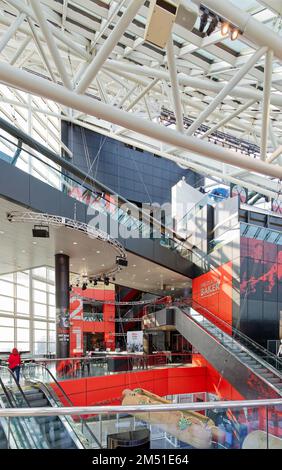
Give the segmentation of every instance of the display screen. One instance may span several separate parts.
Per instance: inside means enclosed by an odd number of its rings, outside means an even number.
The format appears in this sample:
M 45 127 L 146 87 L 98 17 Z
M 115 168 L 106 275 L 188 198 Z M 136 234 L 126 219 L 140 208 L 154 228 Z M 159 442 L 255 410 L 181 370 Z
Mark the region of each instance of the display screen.
M 244 333 L 265 346 L 267 345 L 267 340 L 279 339 L 279 324 L 280 310 L 282 310 L 282 246 L 265 241 L 241 236 L 240 302 L 240 329 Z

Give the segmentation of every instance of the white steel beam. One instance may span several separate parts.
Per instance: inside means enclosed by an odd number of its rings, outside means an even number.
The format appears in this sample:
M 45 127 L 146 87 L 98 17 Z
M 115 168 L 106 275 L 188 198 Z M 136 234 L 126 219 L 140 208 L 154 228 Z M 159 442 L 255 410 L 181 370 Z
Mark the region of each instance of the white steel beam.
M 265 56 L 264 77 L 264 89 L 263 108 L 262 119 L 261 142 L 261 152 L 260 156 L 261 160 L 266 160 L 266 155 L 267 151 L 269 130 L 270 116 L 270 104 L 271 84 L 272 76 L 273 56 L 273 52 L 270 50 L 268 50 Z
M 44 50 L 40 40 L 39 39 L 37 33 L 36 28 L 33 26 L 32 21 L 29 17 L 28 20 L 28 22 L 33 35 L 33 37 L 35 44 L 42 59 L 46 67 L 48 72 L 49 72 L 50 76 L 55 83 L 56 81 L 56 79 L 51 66 L 47 57 Z
M 131 103 L 127 106 L 126 111 L 128 111 L 132 109 L 150 90 L 157 84 L 158 80 L 159 79 L 154 79 L 141 91 Z
M 27 36 L 15 53 L 10 62 L 11 65 L 14 65 L 18 59 L 27 47 L 31 40 L 31 37 Z
M 282 153 L 282 145 L 281 145 L 267 158 L 267 162 L 270 163 L 271 163 L 279 157 Z
M 143 76 L 154 78 L 158 78 L 161 80 L 169 81 L 170 79 L 168 72 L 161 68 L 155 69 L 151 67 L 132 64 L 129 62 L 122 62 L 114 60 L 107 60 L 104 67 L 112 72 L 118 73 L 118 71 L 134 74 L 139 78 Z M 181 86 L 185 86 L 213 93 L 219 93 L 224 88 L 225 84 L 221 82 L 216 82 L 213 80 L 203 79 L 196 77 L 190 77 L 183 73 L 178 73 L 178 81 Z M 254 99 L 257 101 L 263 101 L 263 93 L 260 91 L 252 87 L 240 86 L 236 86 L 230 92 L 230 96 L 232 96 L 244 99 Z M 272 94 L 270 101 L 274 106 L 282 107 L 282 95 Z
M 252 17 L 252 15 L 244 11 L 234 4 L 227 0 L 203 0 L 203 4 L 226 19 L 239 28 L 239 30 L 243 32 L 243 37 L 245 37 L 253 43 L 261 47 L 266 47 L 273 51 L 275 57 L 282 61 L 281 36 L 270 28 Z
M 1 37 L 0 42 L 0 54 L 9 41 L 15 33 L 25 18 L 27 16 L 23 13 L 22 13 L 18 15 L 18 16 L 15 20 L 5 32 Z
M 183 112 L 181 102 L 181 98 L 179 89 L 179 85 L 177 75 L 177 71 L 174 50 L 173 39 L 170 33 L 167 43 L 167 58 L 168 66 L 170 77 L 172 91 L 172 95 L 174 107 L 174 112 L 176 120 L 176 127 L 179 132 L 184 133 Z
M 204 138 L 208 136 L 229 122 L 235 117 L 239 115 L 248 108 L 253 105 L 256 101 L 257 100 L 249 100 L 232 113 L 228 115 L 224 118 L 218 122 L 219 123 L 212 127 L 201 136 L 201 138 Z
M 79 94 L 83 94 L 87 89 L 96 76 L 99 71 L 104 63 L 108 58 L 116 45 L 128 26 L 132 21 L 136 15 L 139 9 L 143 4 L 145 0 L 132 0 L 129 7 L 125 10 L 121 18 L 114 28 L 112 32 L 104 42 L 102 46 L 99 50 L 97 54 L 93 59 L 89 65 L 85 73 L 82 77 L 79 83 L 76 88 L 76 92 Z M 31 1 L 36 2 L 36 0 Z
M 86 50 L 71 39 L 71 35 L 64 32 L 54 26 L 50 23 L 48 26 L 52 34 L 64 44 L 67 48 L 72 50 L 79 56 L 87 60 L 89 59 L 89 54 Z M 26 15 L 36 21 L 36 16 L 31 8 L 20 0 L 9 0 L 9 4 L 19 11 L 25 13 Z
M 233 152 L 213 144 L 208 143 L 193 137 L 187 136 L 150 121 L 136 117 L 132 118 L 132 114 L 100 102 L 89 97 L 80 95 L 63 87 L 20 69 L 16 69 L 8 64 L 0 63 L 0 81 L 9 86 L 44 97 L 71 108 L 131 130 L 134 132 L 179 148 L 225 163 L 236 166 L 240 168 L 270 176 L 275 178 L 282 179 L 282 168 L 267 163 L 241 154 Z
M 231 91 L 239 82 L 243 77 L 256 63 L 259 59 L 261 57 L 266 53 L 267 49 L 264 47 L 256 51 L 256 52 L 232 78 L 224 87 L 220 92 L 214 99 L 193 123 L 189 128 L 187 134 L 192 135 L 207 118 L 217 107 Z
M 42 5 L 39 0 L 30 0 L 30 2 L 37 20 L 40 26 L 42 32 L 44 36 L 50 52 L 59 73 L 65 86 L 69 89 L 71 89 L 71 83 L 63 62 L 59 52 L 55 41 L 44 14 Z

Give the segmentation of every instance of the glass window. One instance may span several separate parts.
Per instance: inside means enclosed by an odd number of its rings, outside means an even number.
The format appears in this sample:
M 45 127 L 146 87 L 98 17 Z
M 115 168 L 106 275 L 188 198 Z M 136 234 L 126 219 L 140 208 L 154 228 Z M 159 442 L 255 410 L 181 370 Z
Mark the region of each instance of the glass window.
M 45 342 L 38 342 L 34 343 L 34 354 L 39 355 L 48 353 L 47 352 L 47 343 Z
M 7 274 L 0 276 L 1 281 L 2 280 L 4 280 L 8 281 L 13 282 L 14 279 L 13 274 Z
M 7 341 L 14 341 L 14 328 L 8 327 L 0 327 L 0 338 L 3 339 L 3 338 Z
M 30 343 L 28 342 L 17 342 L 17 347 L 20 352 L 29 352 L 30 350 Z
M 47 284 L 43 282 L 35 280 L 34 279 L 32 284 L 34 289 L 37 289 L 45 291 L 47 290 Z
M 49 322 L 48 325 L 49 330 L 51 330 L 55 331 L 56 329 L 56 324 L 52 322 L 53 323 Z
M 17 300 L 17 312 L 23 314 L 29 314 L 29 302 L 24 300 Z
M 16 294 L 17 297 L 21 299 L 28 300 L 29 300 L 29 289 L 26 287 L 19 285 L 17 285 Z
M 0 317 L 0 326 L 8 326 L 13 327 L 14 325 L 14 318 L 12 318 Z M 1 341 L 1 337 L 0 339 Z
M 0 310 L 12 312 L 14 311 L 14 299 L 9 297 L 7 297 L 0 295 Z
M 46 342 L 47 340 L 47 334 L 46 330 L 34 330 L 34 341 L 37 342 Z
M 48 346 L 49 351 L 47 352 L 52 353 L 56 353 L 56 344 L 55 342 L 53 343 L 49 343 L 49 348 Z
M 29 329 L 17 329 L 17 341 L 25 342 L 29 342 Z
M 11 351 L 14 347 L 14 341 L 12 342 L 0 342 L 0 352 L 11 352 Z
M 37 303 L 34 303 L 34 316 L 41 317 L 46 317 L 47 313 L 47 309 L 46 305 Z
M 24 286 L 29 286 L 29 274 L 27 274 L 23 272 L 19 272 L 17 273 L 16 274 L 17 284 L 20 284 Z
M 52 306 L 49 306 L 49 319 L 55 319 L 56 315 L 56 308 Z
M 36 268 L 32 270 L 32 272 L 35 276 L 43 278 L 46 278 L 46 267 L 38 267 L 40 268 Z
M 47 327 L 47 323 L 43 321 L 34 321 L 34 328 L 37 329 L 44 329 L 44 331 Z
M 33 293 L 33 300 L 36 302 L 38 302 L 46 304 L 47 300 L 47 297 L 46 292 L 43 292 L 38 290 L 34 290 Z
M 20 328 L 29 328 L 30 322 L 29 320 L 21 319 L 17 319 L 17 327 Z
M 55 295 L 51 294 L 49 294 L 48 300 L 49 304 L 54 306 L 55 304 Z
M 52 282 L 55 282 L 55 270 L 51 269 L 48 269 L 48 280 Z
M 8 296 L 13 296 L 14 294 L 14 285 L 12 283 L 1 280 L 0 281 L 0 291 L 4 293 Z
M 49 342 L 55 342 L 56 340 L 56 335 L 55 331 L 49 331 Z

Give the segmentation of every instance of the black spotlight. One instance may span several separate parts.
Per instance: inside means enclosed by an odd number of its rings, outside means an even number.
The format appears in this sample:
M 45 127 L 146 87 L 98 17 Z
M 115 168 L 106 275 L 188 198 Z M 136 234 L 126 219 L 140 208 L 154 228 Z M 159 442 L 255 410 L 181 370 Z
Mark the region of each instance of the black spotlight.
M 105 277 L 104 279 L 104 283 L 107 287 L 109 285 L 109 281 L 110 281 L 109 277 Z
M 112 280 L 114 283 L 116 279 L 113 275 Z
M 97 279 L 94 279 L 94 286 L 97 286 L 98 282 Z
M 202 33 L 204 30 L 207 24 L 209 16 L 209 14 L 208 10 L 205 9 L 201 17 L 199 31 Z
M 86 290 L 87 288 L 87 283 L 83 283 L 82 286 L 82 290 Z
M 128 262 L 126 258 L 118 256 L 116 258 L 116 264 L 122 266 L 128 266 Z
M 213 18 L 212 19 L 206 32 L 206 35 L 209 36 L 213 33 L 217 26 L 219 22 L 219 18 L 216 16 Z
M 49 238 L 49 228 L 48 226 L 40 225 L 34 225 L 34 227 L 32 230 L 33 237 L 38 238 Z

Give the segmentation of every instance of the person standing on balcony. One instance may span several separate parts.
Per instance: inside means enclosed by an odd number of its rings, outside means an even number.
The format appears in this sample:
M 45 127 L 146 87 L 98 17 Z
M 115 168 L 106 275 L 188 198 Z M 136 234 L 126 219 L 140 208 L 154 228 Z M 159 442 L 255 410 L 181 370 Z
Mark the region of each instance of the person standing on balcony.
M 20 367 L 21 361 L 20 355 L 17 349 L 15 348 L 13 348 L 8 360 L 9 369 L 15 374 L 17 382 L 19 382 L 20 371 Z

